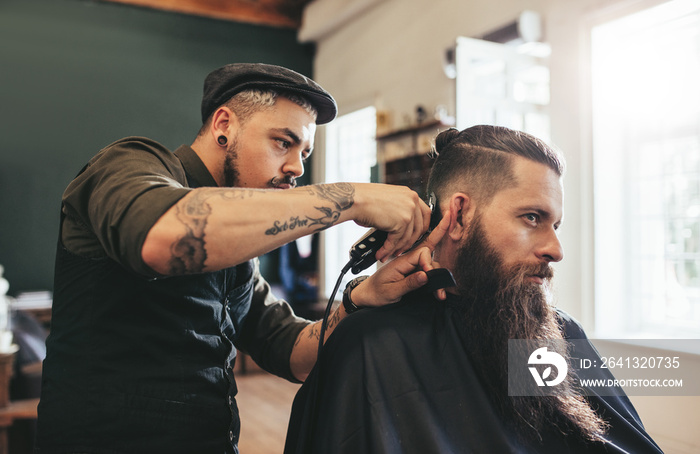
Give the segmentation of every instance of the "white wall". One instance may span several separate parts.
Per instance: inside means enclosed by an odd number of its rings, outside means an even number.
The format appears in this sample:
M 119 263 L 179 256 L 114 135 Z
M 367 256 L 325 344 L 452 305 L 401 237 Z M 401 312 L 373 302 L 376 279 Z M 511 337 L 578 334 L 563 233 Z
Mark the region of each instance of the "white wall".
M 337 26 L 318 40 L 314 78 L 335 96 L 342 114 L 370 104 L 393 112 L 395 126 L 401 126 L 404 116 L 413 116 L 415 106 L 420 104 L 431 110 L 438 105 L 444 105 L 454 114 L 455 82 L 447 79 L 442 68 L 443 50 L 453 45 L 457 36 L 477 37 L 513 21 L 523 10 L 535 10 L 543 16 L 544 38 L 552 45 L 551 68 L 551 95 L 552 140 L 566 155 L 568 169 L 565 181 L 565 216 L 561 237 L 565 253 L 564 261 L 557 265 L 556 289 L 558 305 L 580 320 L 589 331 L 593 329 L 591 248 L 592 244 L 592 217 L 590 189 L 590 157 L 588 128 L 587 27 L 605 17 L 610 17 L 656 3 L 661 0 L 620 1 L 596 0 L 377 0 L 371 8 L 353 12 L 354 17 L 344 24 Z M 698 408 L 700 397 L 667 399 L 651 398 L 634 399 L 647 428 L 669 453 L 697 452 L 700 447 L 700 431 L 682 430 L 689 422 L 700 428 L 700 421 L 692 408 Z M 333 18 L 332 11 L 347 11 L 352 0 L 316 0 L 306 10 L 304 29 L 313 30 Z

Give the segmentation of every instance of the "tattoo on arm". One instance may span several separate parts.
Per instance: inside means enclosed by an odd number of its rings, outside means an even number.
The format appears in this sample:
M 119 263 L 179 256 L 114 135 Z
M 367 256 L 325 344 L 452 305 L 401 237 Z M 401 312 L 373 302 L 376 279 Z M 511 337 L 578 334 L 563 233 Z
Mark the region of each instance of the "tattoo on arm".
M 335 183 L 331 184 L 317 185 L 307 187 L 307 190 L 310 194 L 315 195 L 320 199 L 331 202 L 333 206 L 316 206 L 315 208 L 323 215 L 316 218 L 309 216 L 302 218 L 298 216 L 294 216 L 287 220 L 276 220 L 270 229 L 266 230 L 266 235 L 276 235 L 287 230 L 292 230 L 298 227 L 317 226 L 315 230 L 318 231 L 324 230 L 336 224 L 342 212 L 352 207 L 354 203 L 355 190 L 353 185 L 349 183 Z
M 305 336 L 301 334 L 298 336 L 294 344 L 295 348 L 301 342 L 302 336 L 307 338 L 316 342 L 320 339 L 320 332 L 322 320 L 309 325 L 308 331 Z M 340 310 L 336 309 L 333 313 L 328 320 L 325 336 L 327 337 L 334 327 L 339 323 L 341 319 Z
M 222 193 L 220 189 L 216 192 L 224 199 L 232 200 L 235 199 L 240 199 L 240 200 L 253 197 L 257 193 L 261 191 L 253 189 L 230 188 L 226 188 Z
M 314 323 L 311 327 L 308 334 L 308 338 L 314 340 L 318 340 L 320 336 L 319 325 L 320 327 L 319 323 Z
M 176 205 L 176 217 L 185 227 L 187 233 L 171 245 L 171 257 L 169 261 L 170 270 L 172 274 L 186 274 L 203 272 L 207 257 L 205 237 L 205 231 L 212 209 L 207 200 L 217 196 L 227 200 L 251 198 L 257 191 L 249 189 L 228 188 L 225 190 L 214 188 L 198 190 L 189 199 Z
M 186 202 L 176 204 L 176 217 L 185 227 L 187 233 L 171 245 L 171 257 L 169 261 L 170 270 L 172 274 L 185 274 L 203 272 L 207 257 L 205 235 L 205 229 L 212 211 L 211 205 L 206 201 L 212 197 L 218 196 L 227 199 L 246 199 L 254 196 L 258 191 L 249 189 L 229 188 L 224 191 L 217 189 L 196 191 Z M 316 226 L 316 231 L 321 231 L 336 224 L 342 212 L 353 206 L 355 190 L 353 185 L 349 183 L 336 183 L 310 186 L 306 189 L 312 194 L 325 201 L 331 202 L 332 206 L 320 206 L 314 207 L 323 215 L 316 218 L 309 216 L 304 217 L 294 216 L 286 220 L 276 220 L 270 229 L 266 230 L 266 235 L 276 235 L 287 230 L 292 230 L 299 227 Z
M 196 273 L 202 271 L 207 257 L 204 236 L 204 230 L 207 224 L 208 218 L 211 213 L 211 206 L 205 201 L 212 195 L 208 191 L 192 193 L 194 195 L 183 203 L 179 203 L 175 206 L 177 219 L 185 226 L 187 233 L 171 245 L 171 257 L 169 261 L 171 273 L 178 274 Z
M 318 340 L 320 336 L 320 330 L 319 332 L 320 325 L 320 321 L 312 324 L 308 325 L 308 330 L 305 336 L 307 339 L 314 340 Z M 296 340 L 294 345 L 295 347 L 300 344 L 303 335 L 304 334 L 300 333 Z
M 340 315 L 340 310 L 341 309 L 337 308 L 332 315 L 328 321 L 327 330 L 331 330 L 339 323 L 341 318 Z
M 274 221 L 273 227 L 265 231 L 266 235 L 276 235 L 287 230 L 293 230 L 298 227 L 303 227 L 309 225 L 309 219 L 301 219 L 297 216 L 295 216 L 284 222 L 278 220 Z

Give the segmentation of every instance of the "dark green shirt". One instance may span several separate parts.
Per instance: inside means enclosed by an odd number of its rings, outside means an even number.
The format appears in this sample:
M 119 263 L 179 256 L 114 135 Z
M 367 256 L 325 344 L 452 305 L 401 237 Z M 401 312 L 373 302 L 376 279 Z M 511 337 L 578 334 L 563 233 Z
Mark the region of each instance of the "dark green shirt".
M 121 140 L 100 151 L 64 192 L 61 233 L 57 253 L 52 325 L 44 366 L 37 441 L 39 452 L 129 452 L 210 453 L 235 452 L 240 426 L 235 402 L 236 386 L 232 371 L 237 349 L 248 352 L 262 368 L 293 381 L 289 361 L 294 342 L 308 321 L 295 317 L 287 303 L 276 299 L 260 274 L 256 260 L 217 272 L 175 277 L 158 277 L 141 259 L 140 250 L 147 233 L 157 219 L 192 188 L 215 185 L 214 180 L 191 147 L 182 146 L 174 154 L 150 139 L 132 137 Z

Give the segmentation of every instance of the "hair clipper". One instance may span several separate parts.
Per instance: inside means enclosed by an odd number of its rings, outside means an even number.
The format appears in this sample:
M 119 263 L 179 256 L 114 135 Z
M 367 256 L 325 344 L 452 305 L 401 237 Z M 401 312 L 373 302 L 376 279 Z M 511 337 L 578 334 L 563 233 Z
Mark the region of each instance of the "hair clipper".
M 360 238 L 350 249 L 350 257 L 352 261 L 351 272 L 356 275 L 376 262 L 376 253 L 382 246 L 388 237 L 388 233 L 377 229 L 370 229 L 367 233 Z M 431 210 L 431 218 L 429 228 L 419 239 L 414 246 L 422 241 L 439 223 L 441 219 L 441 214 L 438 208 L 437 201 L 435 194 L 431 193 L 428 200 L 428 205 Z

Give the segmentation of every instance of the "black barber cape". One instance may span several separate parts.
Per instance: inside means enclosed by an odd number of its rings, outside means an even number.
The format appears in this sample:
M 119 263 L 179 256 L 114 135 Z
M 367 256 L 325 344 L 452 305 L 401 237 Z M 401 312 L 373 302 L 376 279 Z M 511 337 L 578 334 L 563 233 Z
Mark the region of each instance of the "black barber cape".
M 542 445 L 527 447 L 519 446 L 514 435 L 504 428 L 481 385 L 463 345 L 458 327 L 459 319 L 450 302 L 437 301 L 429 292 L 422 289 L 406 296 L 400 303 L 375 309 L 363 310 L 343 320 L 329 338 L 315 367 L 294 400 L 284 454 L 351 454 L 542 453 L 628 453 L 633 454 L 662 453 L 645 431 L 637 413 L 626 395 L 613 397 L 588 396 L 591 406 L 611 424 L 607 443 L 584 444 L 553 433 L 545 434 Z M 557 311 L 569 339 L 587 339 L 580 325 L 563 312 Z M 598 358 L 597 350 L 588 342 L 591 351 L 571 352 L 578 357 Z

